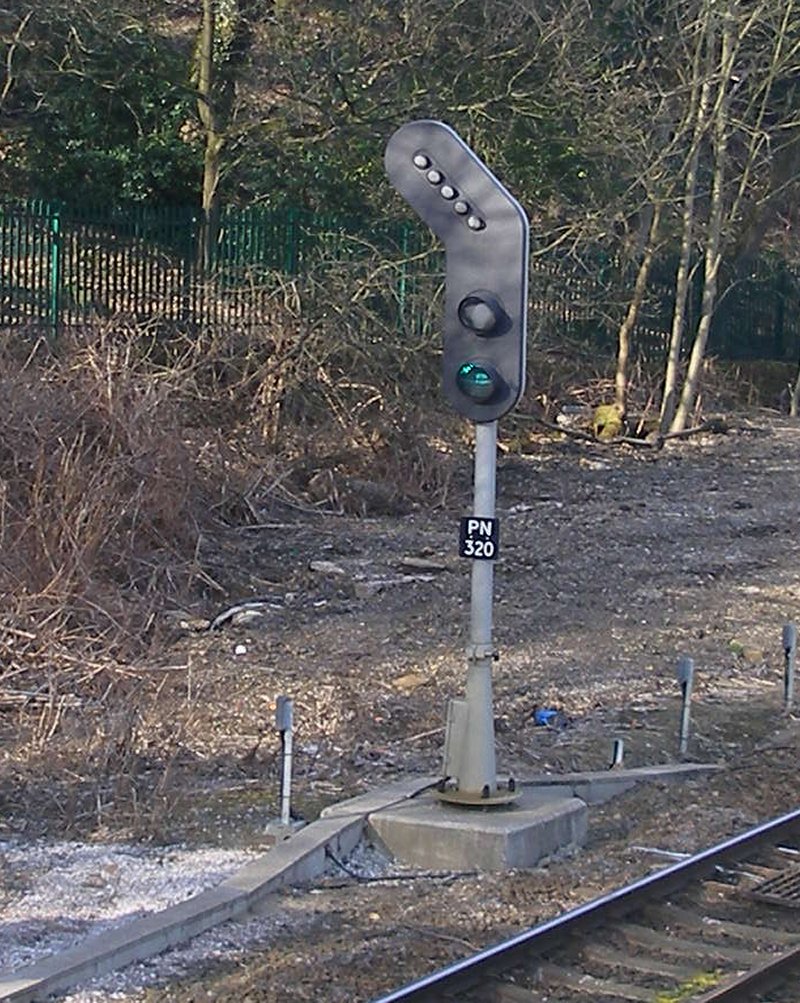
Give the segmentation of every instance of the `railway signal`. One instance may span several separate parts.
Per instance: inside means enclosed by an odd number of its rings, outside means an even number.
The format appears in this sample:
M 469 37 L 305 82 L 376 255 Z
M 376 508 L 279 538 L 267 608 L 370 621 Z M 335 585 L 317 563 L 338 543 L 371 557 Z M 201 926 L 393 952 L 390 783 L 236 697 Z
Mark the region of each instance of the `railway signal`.
M 510 778 L 503 788 L 496 779 L 491 673 L 495 653 L 492 637 L 493 570 L 499 547 L 499 526 L 495 514 L 497 420 L 512 409 L 524 391 L 525 373 L 529 224 L 523 209 L 486 166 L 449 126 L 435 120 L 410 121 L 393 134 L 386 147 L 385 164 L 390 181 L 444 244 L 446 252 L 446 286 L 442 365 L 445 396 L 459 413 L 476 423 L 473 514 L 460 522 L 459 554 L 472 559 L 470 643 L 467 648 L 468 667 L 465 699 L 451 700 L 448 707 L 443 774 L 438 793 L 443 799 L 466 805 L 502 804 L 514 799 L 515 784 Z
M 525 374 L 529 223 L 521 206 L 477 156 L 450 127 L 438 121 L 422 120 L 405 124 L 389 139 L 384 160 L 390 181 L 444 244 L 446 252 L 446 287 L 442 370 L 444 391 L 455 410 L 478 424 L 497 420 L 513 408 L 524 390 Z

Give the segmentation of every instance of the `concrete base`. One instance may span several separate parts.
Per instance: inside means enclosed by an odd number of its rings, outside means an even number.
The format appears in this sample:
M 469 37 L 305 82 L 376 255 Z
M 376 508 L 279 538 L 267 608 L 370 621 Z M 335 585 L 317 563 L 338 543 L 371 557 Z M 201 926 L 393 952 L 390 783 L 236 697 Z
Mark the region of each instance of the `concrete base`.
M 551 791 L 544 796 L 537 790 L 523 790 L 515 805 L 487 809 L 459 807 L 439 801 L 432 793 L 425 793 L 411 800 L 374 812 L 368 816 L 369 831 L 382 842 L 395 859 L 407 864 L 432 869 L 499 871 L 530 868 L 543 858 L 569 846 L 580 845 L 586 837 L 588 811 L 584 802 L 574 797 L 553 797 Z

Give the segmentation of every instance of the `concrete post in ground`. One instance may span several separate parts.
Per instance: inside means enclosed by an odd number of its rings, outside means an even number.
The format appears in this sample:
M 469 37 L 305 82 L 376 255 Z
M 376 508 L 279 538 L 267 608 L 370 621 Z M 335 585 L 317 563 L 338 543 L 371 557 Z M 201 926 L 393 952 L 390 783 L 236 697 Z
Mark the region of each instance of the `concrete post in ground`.
M 515 784 L 511 778 L 507 784 L 499 785 L 496 774 L 494 723 L 492 692 L 492 667 L 496 657 L 492 638 L 493 560 L 497 553 L 498 531 L 495 516 L 495 493 L 497 426 L 493 421 L 476 424 L 475 455 L 475 471 L 473 515 L 462 520 L 462 524 L 479 528 L 479 535 L 485 534 L 481 540 L 466 539 L 460 553 L 464 556 L 472 556 L 470 637 L 467 649 L 467 676 L 465 698 L 450 701 L 448 708 L 443 777 L 438 788 L 439 798 L 452 803 L 473 806 L 504 805 L 516 799 Z
M 783 626 L 782 637 L 785 658 L 784 667 L 784 709 L 788 712 L 792 710 L 794 698 L 795 664 L 797 640 L 797 632 L 794 623 L 788 623 Z
M 687 752 L 690 721 L 690 714 L 694 669 L 693 659 L 683 655 L 679 660 L 677 670 L 677 678 L 681 687 L 682 703 L 679 736 L 679 754 L 684 757 Z
M 281 782 L 280 791 L 281 813 L 281 825 L 289 827 L 291 820 L 291 787 L 293 748 L 293 701 L 288 696 L 278 696 L 276 703 L 276 725 L 280 733 L 281 747 Z

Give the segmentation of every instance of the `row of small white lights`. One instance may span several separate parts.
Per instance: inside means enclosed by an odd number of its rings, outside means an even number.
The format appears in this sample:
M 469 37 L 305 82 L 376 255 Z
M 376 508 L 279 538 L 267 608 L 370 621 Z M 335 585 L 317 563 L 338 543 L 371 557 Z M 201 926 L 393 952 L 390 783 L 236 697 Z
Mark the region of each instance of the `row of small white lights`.
M 422 153 L 416 153 L 413 158 L 413 163 L 418 169 L 426 171 L 426 178 L 431 185 L 439 186 L 439 192 L 442 198 L 452 202 L 453 210 L 458 214 L 466 217 L 467 226 L 474 231 L 482 230 L 485 226 L 484 220 L 470 211 L 469 203 L 462 199 L 458 198 L 459 192 L 449 184 L 443 183 L 445 179 L 444 174 L 432 166 L 430 158 Z

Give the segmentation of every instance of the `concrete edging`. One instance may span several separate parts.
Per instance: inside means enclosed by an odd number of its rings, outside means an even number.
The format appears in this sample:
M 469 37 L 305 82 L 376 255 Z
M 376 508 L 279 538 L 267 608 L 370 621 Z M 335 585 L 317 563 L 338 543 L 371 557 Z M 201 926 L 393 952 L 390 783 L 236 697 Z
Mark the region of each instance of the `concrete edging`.
M 529 776 L 519 779 L 520 786 L 551 790 L 563 788 L 566 796 L 578 797 L 588 805 L 600 804 L 642 782 L 666 782 L 690 778 L 726 768 L 721 764 L 678 763 L 642 767 L 613 769 L 564 774 L 542 774 Z

